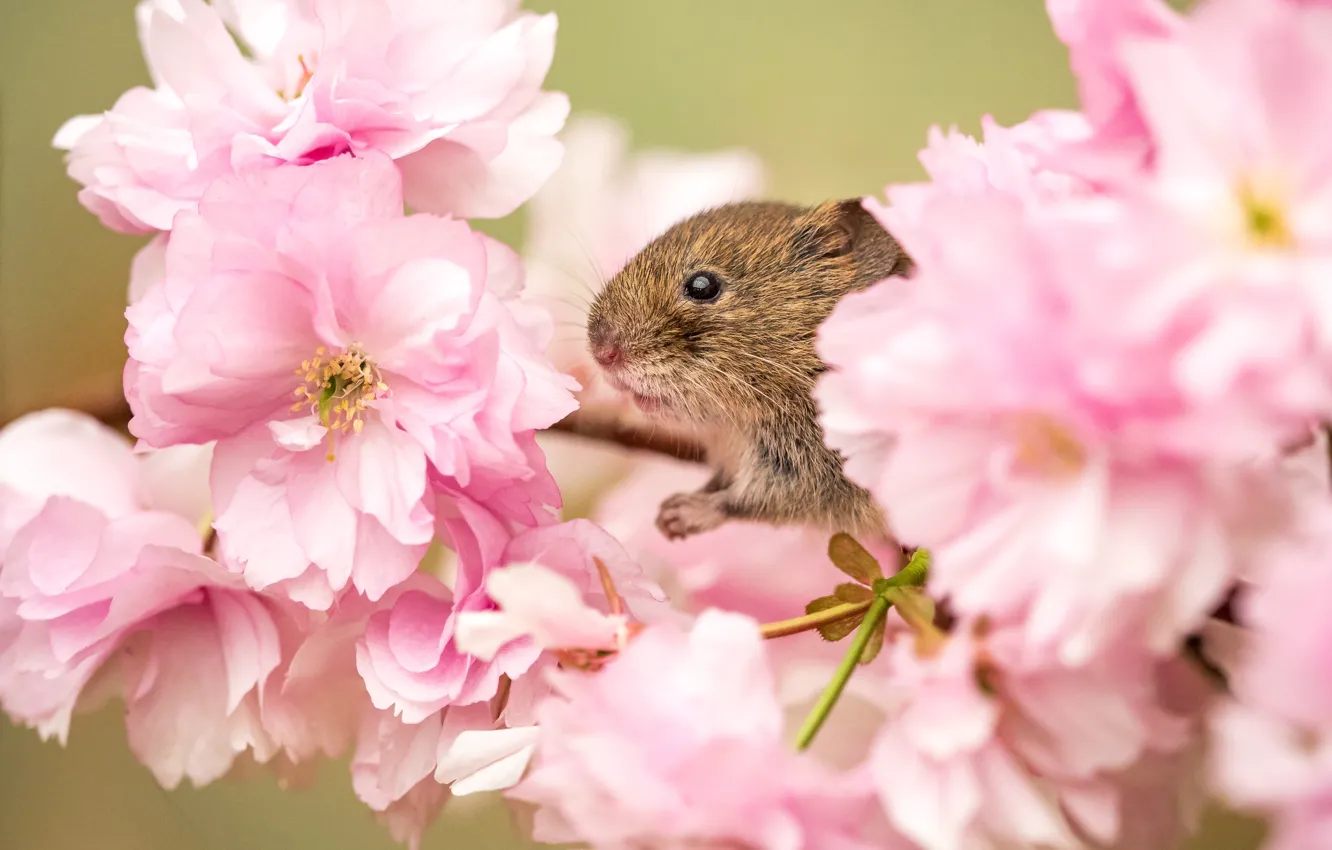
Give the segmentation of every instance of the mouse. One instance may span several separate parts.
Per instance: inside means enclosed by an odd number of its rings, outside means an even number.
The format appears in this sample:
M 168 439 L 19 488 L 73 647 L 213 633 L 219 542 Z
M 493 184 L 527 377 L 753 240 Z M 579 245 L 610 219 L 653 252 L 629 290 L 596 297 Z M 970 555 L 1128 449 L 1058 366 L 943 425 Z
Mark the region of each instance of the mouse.
M 709 209 L 678 222 L 653 240 L 607 281 L 590 306 L 587 324 L 589 351 L 610 384 L 630 396 L 645 414 L 694 427 L 714 474 L 699 491 L 672 495 L 661 503 L 656 522 L 664 536 L 678 540 L 713 529 L 730 520 L 750 520 L 776 525 L 802 524 L 872 538 L 888 538 L 885 517 L 868 492 L 845 477 L 842 456 L 826 446 L 811 389 L 826 367 L 815 354 L 816 331 L 842 296 L 891 277 L 908 275 L 914 265 L 904 249 L 855 198 L 804 206 L 772 201 L 744 201 Z

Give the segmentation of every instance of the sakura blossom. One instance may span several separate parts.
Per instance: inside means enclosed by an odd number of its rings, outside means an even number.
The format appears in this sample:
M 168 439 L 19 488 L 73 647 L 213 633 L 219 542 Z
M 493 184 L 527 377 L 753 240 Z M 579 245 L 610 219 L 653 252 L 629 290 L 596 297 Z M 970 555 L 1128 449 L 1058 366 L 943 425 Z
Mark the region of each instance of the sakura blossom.
M 1032 196 L 1005 171 L 1006 181 L 948 181 L 913 190 L 910 227 L 919 271 L 911 281 L 888 281 L 845 298 L 820 332 L 820 352 L 832 369 L 817 390 L 829 443 L 847 455 L 847 474 L 879 496 L 899 537 L 935 553 L 934 587 L 966 613 L 1024 616 L 1034 642 L 1058 644 L 1069 664 L 1084 661 L 1122 634 L 1134 633 L 1156 652 L 1168 652 L 1219 603 L 1263 534 L 1279 533 L 1292 502 L 1287 478 L 1273 463 L 1282 447 L 1308 431 L 1309 420 L 1263 402 L 1268 385 L 1251 394 L 1200 395 L 1181 385 L 1178 368 L 1193 341 L 1182 323 L 1144 328 L 1164 248 L 1116 199 L 1074 191 L 1064 197 Z
M 249 592 L 241 582 L 203 555 L 198 498 L 205 473 L 195 448 L 170 449 L 158 455 L 136 456 L 123 438 L 86 416 L 60 409 L 24 416 L 0 431 L 0 515 L 5 516 L 5 547 L 0 576 L 0 703 L 12 718 L 64 743 L 75 710 L 95 707 L 113 695 L 123 699 L 130 748 L 168 789 L 187 779 L 199 786 L 223 776 L 243 751 L 262 762 L 274 757 L 280 745 L 263 725 L 263 695 L 306 624 L 302 610 Z
M 534 726 L 506 727 L 503 700 L 445 708 L 418 724 L 408 724 L 384 711 L 365 714 L 352 763 L 352 784 L 358 796 L 385 823 L 396 840 L 416 847 L 425 829 L 453 796 L 505 789 L 516 783 L 529 762 L 537 732 Z
M 1227 673 L 1232 696 L 1212 717 L 1211 776 L 1215 789 L 1235 805 L 1271 815 L 1272 833 L 1265 847 L 1282 849 L 1320 846 L 1332 832 L 1332 811 L 1326 803 L 1332 783 L 1332 751 L 1329 747 L 1332 690 L 1328 686 L 1327 671 L 1332 643 L 1325 612 L 1330 573 L 1327 554 L 1332 543 L 1332 518 L 1324 499 L 1311 500 L 1298 532 L 1268 550 L 1266 569 L 1239 595 L 1238 620 L 1243 629 L 1240 646 Z
M 237 170 L 303 165 L 347 153 L 381 152 L 396 160 L 405 178 L 405 199 L 414 209 L 473 217 L 505 216 L 533 194 L 558 166 L 562 150 L 556 136 L 569 110 L 565 95 L 540 90 L 553 56 L 556 18 L 523 13 L 509 0 L 441 4 L 424 0 L 339 0 L 205 3 L 201 0 L 142 0 L 137 9 L 140 41 L 153 85 L 128 90 L 107 113 L 71 118 L 55 136 L 54 145 L 68 151 L 69 176 L 82 185 L 80 201 L 109 227 L 133 234 L 172 230 L 176 214 L 194 209 L 212 182 Z
M 1112 180 L 1152 159 L 1153 149 L 1145 134 L 1142 110 L 1123 60 L 1122 47 L 1128 43 L 1167 42 L 1185 28 L 1185 19 L 1160 0 L 1049 0 L 1045 3 L 1055 33 L 1069 48 L 1070 62 L 1077 81 L 1081 103 L 1080 112 L 1046 111 L 1033 116 L 1035 124 L 1060 125 L 1063 144 L 1046 151 L 1048 162 L 1096 181 Z
M 431 476 L 493 502 L 515 518 L 534 523 L 557 497 L 531 434 L 572 410 L 571 384 L 542 358 L 543 315 L 518 301 L 521 283 L 508 250 L 456 221 L 425 215 L 403 217 L 399 175 L 386 156 L 341 157 L 297 169 L 276 169 L 220 180 L 204 195 L 198 212 L 183 214 L 166 250 L 166 276 L 128 310 L 126 391 L 135 415 L 129 427 L 145 444 L 157 447 L 216 440 L 211 486 L 222 551 L 256 589 L 279 586 L 293 599 L 323 610 L 349 585 L 375 599 L 412 572 L 435 533 Z
M 164 787 L 214 782 L 248 760 L 285 776 L 325 758 L 349 757 L 351 788 L 397 840 L 413 847 L 452 798 L 499 791 L 532 813 L 535 840 L 603 848 L 1168 850 L 1194 828 L 1206 795 L 1270 820 L 1269 850 L 1332 844 L 1332 521 L 1327 422 L 1332 421 L 1331 162 L 1332 8 L 1304 0 L 1209 0 L 1180 12 L 1162 0 L 1047 0 L 1054 35 L 1067 45 L 1081 105 L 1006 126 L 984 116 L 979 137 L 933 127 L 920 158 L 927 177 L 863 202 L 913 258 L 915 271 L 846 296 L 818 333 L 820 422 L 847 475 L 878 499 L 912 566 L 892 541 L 737 521 L 682 541 L 665 541 L 651 522 L 663 495 L 705 485 L 702 466 L 565 445 L 540 434 L 576 410 L 642 424 L 595 376 L 577 303 L 674 221 L 766 190 L 763 165 L 745 150 L 629 152 L 629 129 L 608 116 L 567 119 L 567 98 L 542 89 L 554 53 L 555 16 L 524 13 L 518 0 L 141 0 L 136 21 L 152 85 L 128 90 L 107 113 L 74 117 L 55 134 L 82 203 L 112 229 L 149 236 L 129 271 L 124 389 L 136 444 L 84 414 L 49 409 L 0 428 L 0 708 L 16 722 L 65 743 L 76 713 L 120 700 L 130 749 Z M 464 220 L 507 215 L 528 202 L 522 255 Z M 544 447 L 556 446 L 560 485 Z
M 488 549 L 474 537 L 462 544 L 454 587 L 404 592 L 392 606 L 372 617 L 357 648 L 357 663 L 376 708 L 391 709 L 407 723 L 417 723 L 447 706 L 466 706 L 494 698 L 503 676 L 515 681 L 535 665 L 544 649 L 603 649 L 595 643 L 626 635 L 630 619 L 651 621 L 666 616 L 664 597 L 614 539 L 585 519 L 526 530 L 505 543 L 501 550 Z M 622 608 L 618 614 L 613 612 L 594 558 L 600 561 Z M 467 530 L 454 529 L 455 542 L 480 524 L 473 518 Z M 519 577 L 535 580 L 533 584 L 517 583 Z
M 1154 670 L 1155 662 L 1130 648 L 1076 669 L 1064 666 L 1051 654 L 1030 651 L 1020 631 L 1004 626 L 987 633 L 963 623 L 943 645 L 923 653 L 914 638 L 903 635 L 890 650 L 894 673 L 883 695 L 888 717 L 870 756 L 870 767 L 888 817 L 902 833 L 926 849 L 1011 846 L 1082 847 L 1088 839 L 1098 846 L 1119 846 L 1121 825 L 1133 817 L 1124 802 L 1126 773 L 1141 761 L 1158 761 L 1183 752 L 1190 742 L 1201 702 L 1196 698 L 1176 706 L 1158 683 L 1159 677 L 1190 675 L 1188 670 Z M 1183 788 L 1166 774 L 1154 793 L 1182 807 Z M 1169 829 L 1131 847 L 1173 846 Z M 1177 811 L 1167 822 L 1182 820 Z
M 568 671 L 550 674 L 558 695 L 538 707 L 539 734 L 533 770 L 509 795 L 538 806 L 533 837 L 544 842 L 584 841 L 597 848 L 625 847 L 648 840 L 661 847 L 740 845 L 770 848 L 839 848 L 896 846 L 874 841 L 865 834 L 874 822 L 863 791 L 817 763 L 792 753 L 783 739 L 782 716 L 755 622 L 739 615 L 706 610 L 688 631 L 669 624 L 648 628 L 597 675 Z
M 1195 326 L 1194 341 L 1178 358 L 1177 379 L 1193 396 L 1256 395 L 1255 402 L 1298 416 L 1325 418 L 1332 407 L 1332 386 L 1328 386 L 1329 313 L 1324 284 L 1332 235 L 1327 214 L 1332 185 L 1326 173 L 1322 126 L 1310 125 L 1332 80 L 1332 9 L 1283 2 L 1255 3 L 1239 1 L 1212 4 L 1191 17 L 1187 29 L 1169 41 L 1124 44 L 1124 66 L 1145 121 L 1144 135 L 1155 151 L 1148 178 L 1138 186 L 1141 217 L 1168 223 L 1182 248 L 1177 268 L 1157 287 L 1156 300 L 1171 304 L 1171 319 Z M 1237 119 L 1240 111 L 1260 118 L 1247 122 Z

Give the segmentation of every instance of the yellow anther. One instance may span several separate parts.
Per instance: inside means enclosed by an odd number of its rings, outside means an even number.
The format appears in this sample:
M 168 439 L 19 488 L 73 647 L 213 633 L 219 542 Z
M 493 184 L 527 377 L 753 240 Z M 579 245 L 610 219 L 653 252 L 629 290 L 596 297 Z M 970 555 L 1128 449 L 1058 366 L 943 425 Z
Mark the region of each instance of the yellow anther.
M 316 350 L 316 358 L 303 362 L 297 374 L 302 375 L 304 383 L 294 393 L 300 400 L 292 408 L 293 412 L 308 408 L 328 430 L 329 460 L 334 460 L 333 444 L 335 433 L 360 433 L 363 427 L 363 413 L 389 389 L 379 373 L 378 368 L 358 344 L 353 344 L 341 353 L 324 359 L 327 350 L 322 346 Z

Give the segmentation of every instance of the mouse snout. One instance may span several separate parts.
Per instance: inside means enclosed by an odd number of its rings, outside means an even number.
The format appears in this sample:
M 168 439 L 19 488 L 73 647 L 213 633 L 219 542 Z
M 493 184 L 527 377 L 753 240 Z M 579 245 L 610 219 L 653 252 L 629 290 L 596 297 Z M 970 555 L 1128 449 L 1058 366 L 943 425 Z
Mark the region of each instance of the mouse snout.
M 593 344 L 591 348 L 592 355 L 598 364 L 604 368 L 610 368 L 622 360 L 623 352 L 618 342 L 612 340 Z
M 613 332 L 607 329 L 604 324 L 597 323 L 589 329 L 589 347 L 594 360 L 603 368 L 610 368 L 618 364 L 622 364 L 624 359 L 624 351 L 618 336 Z

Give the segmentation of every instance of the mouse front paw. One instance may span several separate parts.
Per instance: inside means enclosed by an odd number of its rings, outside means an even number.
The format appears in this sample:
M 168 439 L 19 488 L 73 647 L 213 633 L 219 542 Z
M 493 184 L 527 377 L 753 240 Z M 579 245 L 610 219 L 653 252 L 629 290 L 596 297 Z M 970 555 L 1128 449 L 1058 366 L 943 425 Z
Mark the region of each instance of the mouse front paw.
M 677 540 L 716 528 L 729 518 L 724 508 L 721 492 L 707 493 L 682 493 L 669 497 L 661 505 L 657 519 L 657 527 L 668 539 Z

